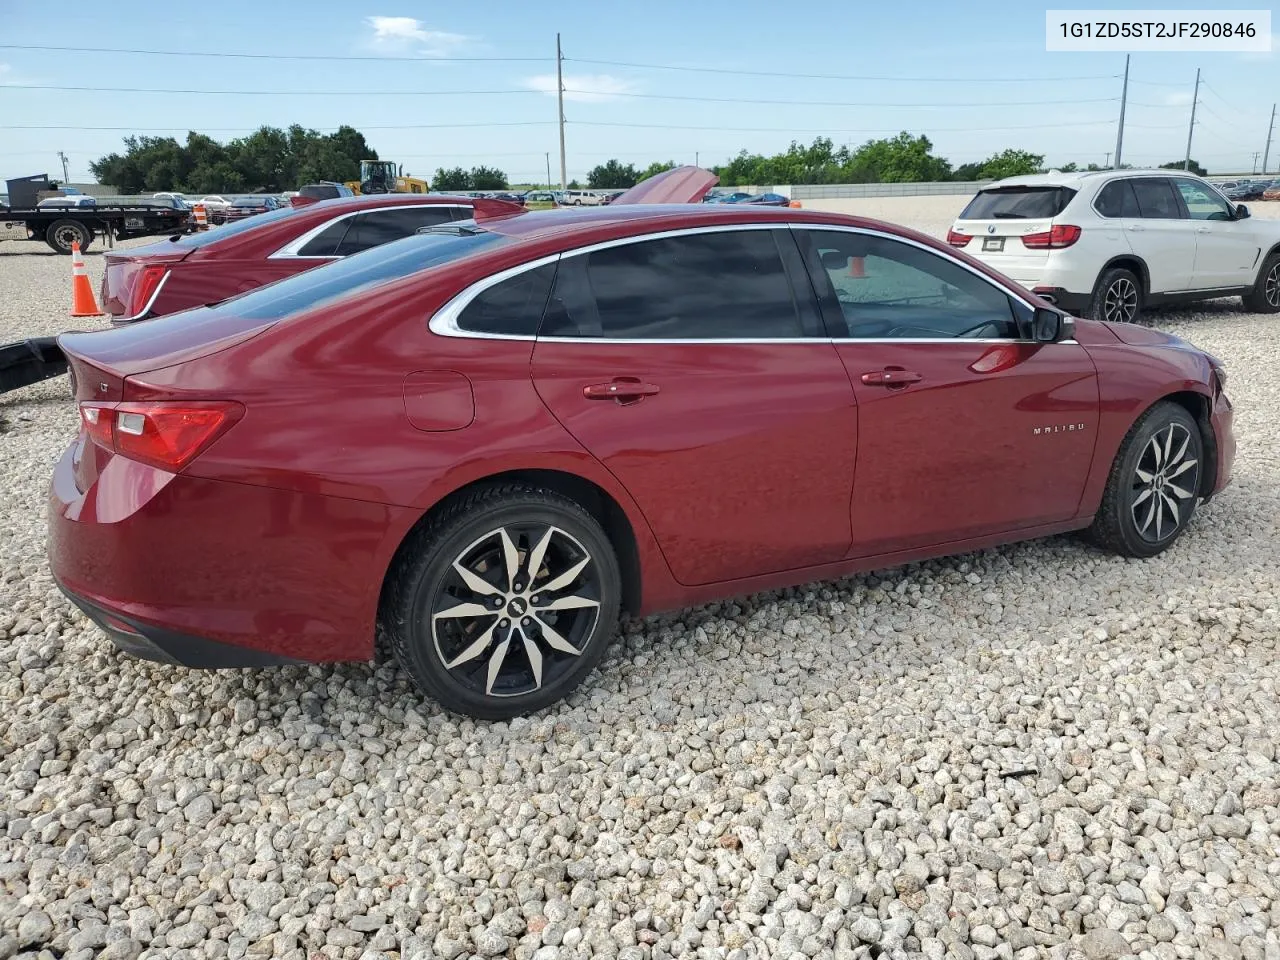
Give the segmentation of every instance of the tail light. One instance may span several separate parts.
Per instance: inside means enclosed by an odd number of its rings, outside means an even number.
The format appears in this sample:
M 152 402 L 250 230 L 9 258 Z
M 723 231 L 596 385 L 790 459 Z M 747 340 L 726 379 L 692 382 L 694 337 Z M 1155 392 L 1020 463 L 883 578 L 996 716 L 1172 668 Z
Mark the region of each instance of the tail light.
M 1078 225 L 1053 225 L 1050 230 L 1046 232 L 1025 235 L 1022 240 L 1025 247 L 1035 249 L 1059 249 L 1068 247 L 1075 243 L 1081 235 L 1082 231 Z
M 136 316 L 144 310 L 162 282 L 168 271 L 168 267 L 163 265 L 149 265 L 144 267 L 139 277 L 133 286 L 129 312 L 128 316 Z
M 972 238 L 970 235 L 959 233 L 953 230 L 948 230 L 946 238 L 947 242 L 954 247 L 962 248 L 966 246 Z
M 122 456 L 172 472 L 178 472 L 244 415 L 243 405 L 232 401 L 166 402 L 148 403 L 128 402 L 106 403 L 81 402 L 80 409 L 86 433 L 95 443 Z

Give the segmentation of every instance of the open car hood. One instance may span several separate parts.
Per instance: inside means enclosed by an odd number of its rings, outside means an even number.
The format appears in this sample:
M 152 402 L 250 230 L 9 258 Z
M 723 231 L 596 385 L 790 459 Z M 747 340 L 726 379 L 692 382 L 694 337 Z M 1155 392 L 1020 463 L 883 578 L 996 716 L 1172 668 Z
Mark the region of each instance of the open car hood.
M 707 192 L 720 181 L 718 176 L 710 171 L 691 165 L 677 167 L 648 178 L 623 193 L 614 200 L 612 205 L 637 204 L 695 203 L 700 202 Z

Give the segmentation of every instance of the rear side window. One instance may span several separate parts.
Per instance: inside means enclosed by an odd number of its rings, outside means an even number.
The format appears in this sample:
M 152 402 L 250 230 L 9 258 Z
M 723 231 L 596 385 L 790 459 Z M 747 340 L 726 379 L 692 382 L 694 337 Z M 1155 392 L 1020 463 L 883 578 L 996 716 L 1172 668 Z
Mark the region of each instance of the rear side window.
M 472 234 L 421 234 L 326 265 L 322 268 L 304 272 L 221 302 L 209 310 L 249 320 L 275 320 L 356 294 L 427 269 L 460 259 L 510 241 L 498 234 L 481 232 Z
M 1138 218 L 1142 216 L 1133 188 L 1133 180 L 1123 179 L 1110 182 L 1101 190 L 1095 202 L 1095 208 L 1100 215 L 1106 218 Z
M 299 250 L 297 256 L 310 257 L 335 256 L 338 247 L 351 225 L 353 218 L 349 217 L 343 217 L 330 224 L 322 231 Z
M 805 336 L 773 230 L 708 232 L 634 242 L 562 258 L 553 295 L 540 335 L 645 340 L 695 340 L 799 338 Z
M 1073 189 L 1056 186 L 1018 186 L 979 191 L 962 212 L 960 219 L 984 220 L 991 219 L 1038 219 L 1055 217 L 1064 210 L 1076 193 Z
M 460 314 L 457 323 L 460 329 L 471 332 L 510 336 L 532 337 L 536 335 L 556 271 L 556 263 L 551 263 L 518 274 L 488 288 L 475 297 Z
M 347 256 L 412 235 L 419 227 L 436 225 L 454 220 L 456 208 L 440 205 L 419 207 L 400 207 L 363 213 L 353 218 L 351 225 L 337 249 L 337 256 Z
M 1133 188 L 1142 217 L 1152 219 L 1183 219 L 1182 210 L 1169 180 L 1162 178 L 1133 179 Z

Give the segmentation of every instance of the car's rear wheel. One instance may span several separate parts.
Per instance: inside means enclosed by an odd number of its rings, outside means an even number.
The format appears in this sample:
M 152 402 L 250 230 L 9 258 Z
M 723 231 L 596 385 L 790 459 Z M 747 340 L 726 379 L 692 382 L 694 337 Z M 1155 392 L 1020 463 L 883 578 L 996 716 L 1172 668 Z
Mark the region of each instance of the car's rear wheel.
M 397 658 L 423 691 L 451 711 L 483 719 L 502 719 L 537 711 L 569 695 L 598 662 L 615 628 L 620 606 L 621 580 L 616 554 L 600 523 L 576 502 L 550 491 L 518 483 L 482 487 L 456 500 L 412 534 L 401 550 L 383 599 L 382 624 Z
M 1280 312 L 1280 253 L 1274 253 L 1265 260 L 1259 272 L 1254 288 L 1242 298 L 1245 308 L 1253 312 L 1272 313 Z
M 1180 405 L 1164 400 L 1151 408 L 1132 426 L 1114 462 L 1100 507 L 1088 534 L 1099 545 L 1126 556 L 1151 557 L 1167 549 L 1185 529 L 1194 514 L 1198 500 L 1204 453 L 1203 441 L 1197 421 Z
M 86 251 L 93 239 L 93 233 L 84 224 L 74 220 L 65 219 L 56 221 L 49 226 L 46 233 L 46 242 L 54 251 L 63 254 L 71 254 L 73 242 L 78 243 L 81 251 Z
M 1116 267 L 1105 270 L 1096 282 L 1087 317 L 1096 321 L 1137 323 L 1142 309 L 1143 293 L 1141 281 L 1131 270 Z

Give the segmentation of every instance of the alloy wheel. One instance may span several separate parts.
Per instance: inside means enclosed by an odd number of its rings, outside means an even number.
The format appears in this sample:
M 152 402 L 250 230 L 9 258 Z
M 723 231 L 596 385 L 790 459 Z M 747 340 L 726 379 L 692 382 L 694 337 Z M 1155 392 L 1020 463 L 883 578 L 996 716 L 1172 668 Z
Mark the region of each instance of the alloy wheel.
M 1280 308 L 1280 260 L 1271 267 L 1266 277 L 1264 284 L 1264 295 L 1268 304 L 1273 307 Z
M 601 584 L 596 562 L 581 542 L 559 527 L 543 524 L 507 524 L 475 540 L 454 559 L 431 605 L 431 633 L 439 660 L 458 684 L 489 697 L 512 697 L 534 693 L 561 678 L 582 654 L 596 627 L 601 607 Z
M 1122 276 L 1114 280 L 1105 291 L 1103 303 L 1104 319 L 1110 322 L 1130 322 L 1136 314 L 1138 305 L 1138 291 L 1136 286 L 1129 278 Z
M 1182 526 L 1194 505 L 1198 489 L 1199 469 L 1189 429 L 1181 423 L 1172 423 L 1156 433 L 1143 448 L 1134 472 L 1130 502 L 1133 519 L 1139 535 L 1149 543 L 1158 543 L 1173 536 Z

